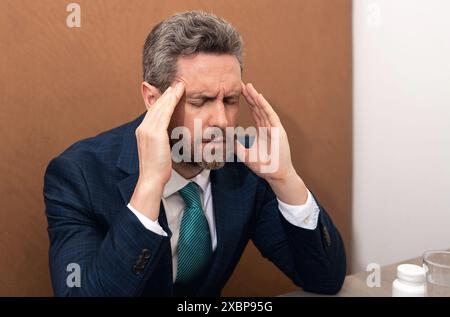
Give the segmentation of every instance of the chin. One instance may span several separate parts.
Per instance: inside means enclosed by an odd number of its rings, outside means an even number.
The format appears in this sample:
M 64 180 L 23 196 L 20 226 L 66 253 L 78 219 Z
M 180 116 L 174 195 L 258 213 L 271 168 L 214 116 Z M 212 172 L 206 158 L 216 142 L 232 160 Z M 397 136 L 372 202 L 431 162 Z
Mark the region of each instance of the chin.
M 195 163 L 200 167 L 204 169 L 214 170 L 222 168 L 225 164 L 225 162 L 219 162 L 215 161 L 209 162 L 204 161 L 200 162 Z

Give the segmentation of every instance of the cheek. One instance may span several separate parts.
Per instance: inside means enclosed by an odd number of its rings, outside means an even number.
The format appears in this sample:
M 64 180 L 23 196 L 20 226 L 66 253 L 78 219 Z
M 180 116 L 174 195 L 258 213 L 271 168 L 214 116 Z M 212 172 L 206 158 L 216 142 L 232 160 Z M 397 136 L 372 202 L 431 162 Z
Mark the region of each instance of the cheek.
M 183 105 L 178 105 L 175 109 L 171 119 L 171 122 L 173 126 L 178 126 L 178 127 L 182 126 L 188 128 L 189 130 L 193 130 L 194 124 L 194 119 L 203 119 L 202 114 L 199 107 L 198 109 L 193 107 L 188 104 L 181 104 Z
M 184 125 L 188 128 L 193 131 L 194 127 L 194 120 L 200 120 L 202 128 L 206 128 L 208 125 L 208 123 L 210 115 L 208 108 L 204 107 L 199 107 L 187 106 L 185 110 L 184 116 L 183 121 L 184 119 Z
M 186 128 L 190 133 L 192 138 L 194 135 L 194 126 L 195 128 L 194 121 L 195 119 L 199 119 L 203 121 L 202 122 L 201 128 L 204 129 L 204 125 L 206 121 L 202 113 L 199 108 L 195 108 L 191 107 L 187 104 L 181 115 L 178 116 L 177 119 L 178 126 L 182 126 Z
M 239 107 L 237 104 L 236 106 L 234 106 L 227 108 L 227 117 L 229 124 L 229 126 L 233 126 L 236 124 L 238 115 Z

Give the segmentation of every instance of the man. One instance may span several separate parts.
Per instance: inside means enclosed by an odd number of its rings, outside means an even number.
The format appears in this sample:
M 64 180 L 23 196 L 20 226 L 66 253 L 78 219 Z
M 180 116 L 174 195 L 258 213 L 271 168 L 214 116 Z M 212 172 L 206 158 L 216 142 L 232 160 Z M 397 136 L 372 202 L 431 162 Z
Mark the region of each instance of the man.
M 340 290 L 345 274 L 346 263 L 343 243 L 330 218 L 308 190 L 292 165 L 287 135 L 277 115 L 264 97 L 250 84 L 241 83 L 242 43 L 240 36 L 229 23 L 213 15 L 195 11 L 175 15 L 155 26 L 145 41 L 143 56 L 144 80 L 140 88 L 147 111 L 136 120 L 92 138 L 78 142 L 50 162 L 45 175 L 44 194 L 50 242 L 50 270 L 56 296 L 218 296 L 237 264 L 249 240 L 297 285 L 309 291 L 332 294 Z M 205 132 L 215 129 L 223 132 L 235 126 L 241 93 L 250 106 L 257 127 L 271 128 L 265 138 L 257 137 L 251 146 L 233 142 L 233 149 L 241 161 L 225 162 L 217 158 L 206 160 L 205 148 L 214 154 L 225 152 L 225 138 L 209 133 L 195 136 L 195 121 Z M 174 160 L 173 150 L 176 140 L 168 137 L 180 126 L 194 136 L 181 151 L 184 156 L 192 159 L 200 149 L 200 160 Z M 251 158 L 253 149 L 264 141 L 277 145 L 276 168 L 264 170 L 268 156 L 261 155 Z M 71 267 L 79 267 L 79 283 L 68 283 Z

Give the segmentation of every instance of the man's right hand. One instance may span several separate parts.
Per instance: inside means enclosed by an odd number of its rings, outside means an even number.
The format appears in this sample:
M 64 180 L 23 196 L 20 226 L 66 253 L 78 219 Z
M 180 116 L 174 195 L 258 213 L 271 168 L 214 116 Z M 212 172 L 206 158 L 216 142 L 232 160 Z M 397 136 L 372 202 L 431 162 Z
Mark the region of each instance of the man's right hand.
M 161 199 L 164 187 L 170 178 L 172 167 L 172 163 L 169 139 L 169 135 L 167 130 L 174 110 L 184 92 L 184 84 L 180 82 L 173 87 L 170 87 L 158 98 L 154 104 L 149 107 L 143 120 L 136 130 L 136 137 L 138 150 L 139 164 L 139 177 L 133 194 L 130 201 L 131 206 L 147 217 L 154 221 L 158 219 Z

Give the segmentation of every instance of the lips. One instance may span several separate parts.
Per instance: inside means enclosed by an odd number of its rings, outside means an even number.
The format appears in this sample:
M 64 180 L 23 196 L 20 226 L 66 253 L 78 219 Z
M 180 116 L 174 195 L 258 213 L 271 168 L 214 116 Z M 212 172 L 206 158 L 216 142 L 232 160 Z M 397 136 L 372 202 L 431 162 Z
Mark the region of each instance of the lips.
M 224 142 L 224 138 L 222 137 L 215 137 L 217 138 L 209 139 L 202 139 L 202 142 L 205 143 L 222 143 Z

